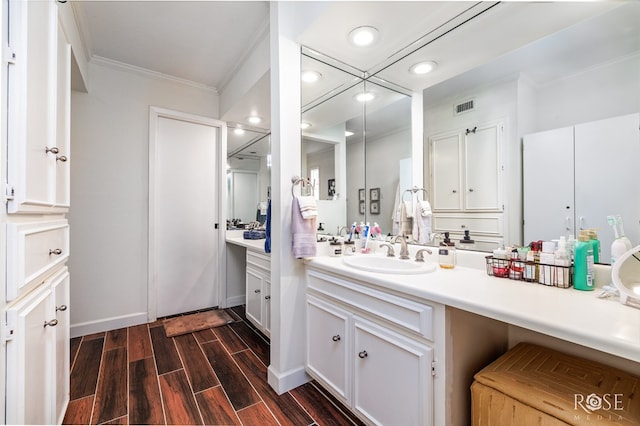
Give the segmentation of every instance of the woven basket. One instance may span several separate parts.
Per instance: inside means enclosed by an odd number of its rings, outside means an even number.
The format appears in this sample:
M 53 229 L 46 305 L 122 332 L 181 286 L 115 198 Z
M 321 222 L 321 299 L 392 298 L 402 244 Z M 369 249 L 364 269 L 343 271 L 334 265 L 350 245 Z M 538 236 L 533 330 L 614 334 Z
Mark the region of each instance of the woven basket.
M 520 343 L 474 376 L 475 380 L 471 387 L 472 397 L 472 426 L 533 425 L 640 425 L 640 377 L 605 365 L 527 343 Z

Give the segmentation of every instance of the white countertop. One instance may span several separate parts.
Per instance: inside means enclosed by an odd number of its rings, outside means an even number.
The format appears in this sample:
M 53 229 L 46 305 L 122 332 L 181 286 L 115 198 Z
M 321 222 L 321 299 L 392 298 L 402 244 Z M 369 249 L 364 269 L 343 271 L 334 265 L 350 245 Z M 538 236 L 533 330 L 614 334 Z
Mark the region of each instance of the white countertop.
M 226 231 L 226 242 L 242 246 L 249 249 L 253 251 L 260 252 L 268 255 L 270 254 L 265 253 L 264 247 L 265 243 L 265 239 L 254 240 L 248 239 L 243 239 L 243 234 L 244 230 L 233 230 L 229 231 Z
M 598 290 L 588 292 L 547 286 L 540 284 L 489 276 L 484 268 L 478 269 L 482 262 L 474 259 L 475 268 L 457 266 L 453 269 L 436 268 L 435 272 L 418 275 L 394 275 L 362 271 L 344 264 L 341 257 L 318 256 L 305 261 L 308 267 L 346 276 L 348 278 L 367 282 L 371 285 L 415 298 L 431 301 L 457 308 L 595 349 L 640 363 L 640 310 L 620 304 L 617 299 L 600 299 Z M 361 256 L 384 256 L 380 254 L 357 254 Z M 432 262 L 437 258 L 434 254 L 427 260 Z M 478 253 L 483 260 L 486 253 Z

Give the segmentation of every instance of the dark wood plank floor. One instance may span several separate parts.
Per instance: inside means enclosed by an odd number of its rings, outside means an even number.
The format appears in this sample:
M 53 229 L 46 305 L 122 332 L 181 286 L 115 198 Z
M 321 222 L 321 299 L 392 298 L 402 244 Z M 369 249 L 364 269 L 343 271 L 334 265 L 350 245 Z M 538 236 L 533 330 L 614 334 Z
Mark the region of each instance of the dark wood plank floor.
M 64 424 L 240 425 L 289 425 L 293 426 L 314 425 L 358 425 L 363 424 L 316 383 L 311 382 L 278 396 L 267 384 L 267 367 L 269 363 L 269 341 L 245 319 L 243 306 L 227 310 L 237 321 L 224 326 L 170 338 L 165 337 L 162 321 L 71 339 L 71 400 L 64 419 Z

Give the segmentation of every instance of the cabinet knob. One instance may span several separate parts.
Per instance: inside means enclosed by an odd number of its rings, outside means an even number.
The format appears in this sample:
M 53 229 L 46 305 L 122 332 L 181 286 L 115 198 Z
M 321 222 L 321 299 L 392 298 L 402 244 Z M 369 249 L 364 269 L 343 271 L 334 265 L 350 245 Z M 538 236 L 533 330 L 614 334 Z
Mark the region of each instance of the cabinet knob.
M 358 353 L 359 358 L 363 359 L 367 357 L 368 355 L 368 354 L 365 349 L 365 351 L 362 351 Z
M 466 225 L 462 224 L 461 227 L 462 228 L 466 228 Z
M 271 296 L 269 295 L 267 296 L 265 296 L 265 300 L 270 300 Z
M 56 307 L 56 311 L 66 311 L 68 309 L 67 305 L 61 305 L 58 307 Z
M 53 319 L 49 321 L 44 321 L 44 327 L 50 326 L 53 327 L 57 325 L 58 324 L 58 320 L 57 319 Z
M 340 335 L 334 335 L 333 337 L 332 335 L 332 340 L 335 342 L 342 340 L 341 339 Z
M 45 147 L 45 153 L 59 154 L 59 149 L 56 147 L 48 148 L 50 147 Z
M 453 194 L 457 193 L 457 190 L 453 189 L 455 190 L 452 190 L 452 193 L 455 193 Z
M 59 249 L 50 249 L 49 251 L 49 255 L 60 255 L 62 254 L 62 250 L 58 248 Z
M 56 156 L 56 160 L 61 162 L 65 162 L 69 159 L 66 156 L 62 155 L 60 156 Z
M 473 188 L 469 188 L 469 192 L 474 192 L 474 189 Z
M 258 294 L 259 293 L 262 291 L 260 289 L 256 289 L 255 291 L 254 289 L 254 293 Z

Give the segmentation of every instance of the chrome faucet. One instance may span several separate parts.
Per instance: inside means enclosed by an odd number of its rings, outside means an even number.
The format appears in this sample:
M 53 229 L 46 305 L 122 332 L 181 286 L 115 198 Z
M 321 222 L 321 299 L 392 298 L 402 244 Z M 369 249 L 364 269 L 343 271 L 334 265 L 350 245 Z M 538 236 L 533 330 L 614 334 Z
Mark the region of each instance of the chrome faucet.
M 345 235 L 348 234 L 349 230 L 350 229 L 346 226 L 338 226 L 337 236 L 340 237 L 342 236 L 342 232 L 343 230 L 345 231 Z
M 394 242 L 394 243 L 399 241 L 397 240 L 400 239 L 401 248 L 399 256 L 399 258 L 405 260 L 410 259 L 408 247 L 406 237 L 403 235 L 398 235 L 391 241 Z
M 395 257 L 395 251 L 393 245 L 392 245 L 388 243 L 382 243 L 378 246 L 381 247 L 386 247 L 387 249 L 387 256 L 390 257 Z

